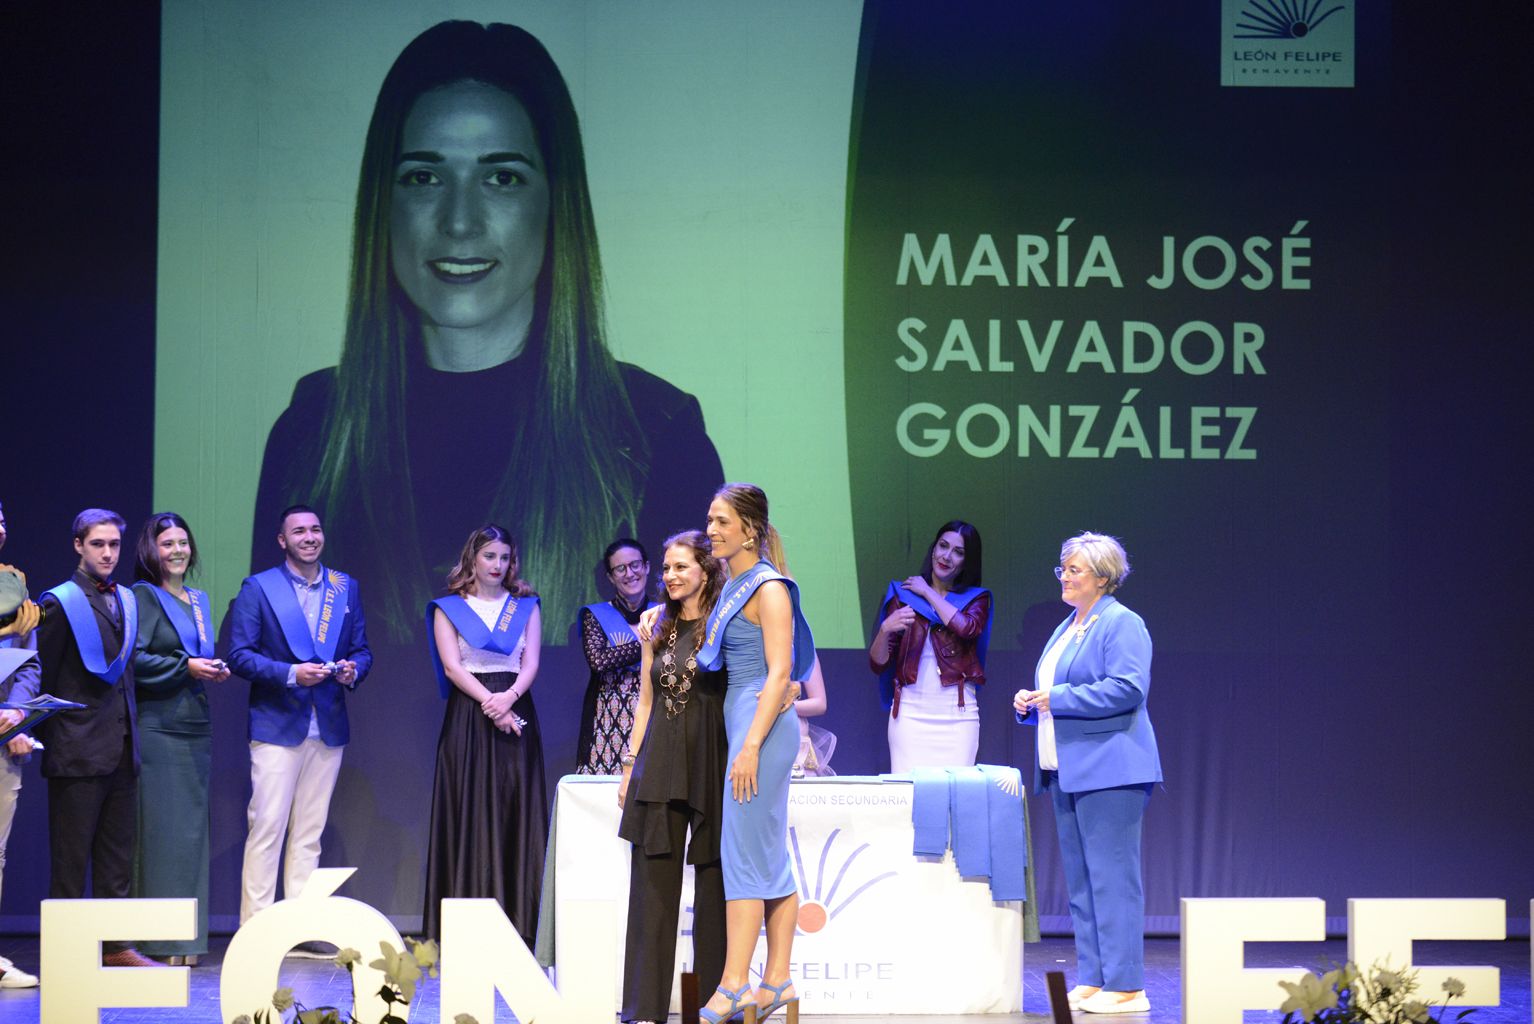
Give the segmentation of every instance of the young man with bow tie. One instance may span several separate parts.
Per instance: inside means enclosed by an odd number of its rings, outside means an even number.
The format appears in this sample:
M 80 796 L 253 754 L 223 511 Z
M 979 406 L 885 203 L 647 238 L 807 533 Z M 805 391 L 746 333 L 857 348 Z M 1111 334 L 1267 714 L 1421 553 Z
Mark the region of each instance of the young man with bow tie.
M 88 875 L 93 898 L 128 898 L 136 836 L 138 753 L 132 659 L 137 627 L 137 603 L 110 579 L 119 561 L 124 520 L 116 512 L 93 508 L 82 511 L 73 522 L 74 547 L 81 560 L 72 578 L 46 592 L 40 602 L 43 619 L 36 631 L 41 691 L 85 706 L 60 713 L 38 724 L 34 731 L 43 748 L 41 771 L 48 784 L 50 856 L 50 898 L 84 898 Z M 148 967 L 157 965 L 124 942 L 105 942 L 103 965 L 117 967 Z M 13 700 L 25 700 L 36 694 L 13 692 Z

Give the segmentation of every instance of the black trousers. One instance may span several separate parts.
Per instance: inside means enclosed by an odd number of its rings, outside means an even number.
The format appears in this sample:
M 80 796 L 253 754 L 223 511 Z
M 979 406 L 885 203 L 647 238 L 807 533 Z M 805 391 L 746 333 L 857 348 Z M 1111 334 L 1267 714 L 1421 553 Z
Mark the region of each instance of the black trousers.
M 675 952 L 685 856 L 684 849 L 692 809 L 683 801 L 673 801 L 665 806 L 670 843 L 668 853 L 650 857 L 637 845 L 632 852 L 628 920 L 625 947 L 622 1020 L 666 1021 L 668 1014 L 675 973 Z M 722 975 L 726 947 L 725 904 L 721 861 L 694 865 L 693 967 L 698 976 L 700 997 L 705 1002 L 718 985 Z
M 113 772 L 109 775 L 53 777 L 48 779 L 48 809 L 50 852 L 50 898 L 84 898 L 88 871 L 93 898 L 127 898 L 130 894 L 137 827 L 137 779 L 134 771 L 131 739 L 125 738 L 122 757 Z M 107 952 L 125 948 L 131 943 L 122 941 L 102 943 Z

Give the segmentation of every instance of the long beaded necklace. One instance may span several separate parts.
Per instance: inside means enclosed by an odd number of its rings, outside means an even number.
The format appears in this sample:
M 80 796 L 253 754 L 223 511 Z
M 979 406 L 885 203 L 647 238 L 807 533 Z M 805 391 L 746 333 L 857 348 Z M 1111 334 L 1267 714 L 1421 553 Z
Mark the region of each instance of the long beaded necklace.
M 668 719 L 674 718 L 682 713 L 685 709 L 697 668 L 696 656 L 703 642 L 703 629 L 697 629 L 697 641 L 679 673 L 677 663 L 678 620 L 673 620 L 667 642 L 668 648 L 661 656 L 661 684 L 664 691 L 664 700 Z

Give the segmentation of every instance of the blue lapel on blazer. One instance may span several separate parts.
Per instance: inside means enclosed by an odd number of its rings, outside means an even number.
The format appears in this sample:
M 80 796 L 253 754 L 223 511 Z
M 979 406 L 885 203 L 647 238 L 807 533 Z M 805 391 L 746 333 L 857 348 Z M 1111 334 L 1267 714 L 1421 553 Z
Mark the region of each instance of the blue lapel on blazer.
M 1068 678 L 1070 669 L 1076 658 L 1085 647 L 1094 630 L 1101 629 L 1110 608 L 1117 603 L 1113 596 L 1104 594 L 1094 605 L 1088 614 L 1089 621 L 1095 614 L 1098 620 L 1089 626 L 1086 635 L 1079 644 L 1073 640 L 1068 645 L 1057 664 L 1054 683 L 1058 685 L 1064 684 Z M 1074 608 L 1071 616 L 1067 617 L 1063 627 L 1068 630 L 1074 629 L 1071 624 L 1075 616 Z M 1053 641 L 1059 641 L 1057 635 Z

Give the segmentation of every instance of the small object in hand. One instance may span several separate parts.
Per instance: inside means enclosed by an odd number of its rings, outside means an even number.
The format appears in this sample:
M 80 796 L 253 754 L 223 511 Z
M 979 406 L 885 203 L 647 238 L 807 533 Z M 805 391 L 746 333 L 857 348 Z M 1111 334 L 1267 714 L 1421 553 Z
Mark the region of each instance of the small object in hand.
M 333 661 L 327 661 L 321 666 L 330 674 L 334 674 L 337 670 L 337 664 Z
M 8 625 L 15 617 L 18 610 L 29 598 L 28 590 L 20 576 L 13 571 L 7 570 L 0 573 L 0 626 Z

